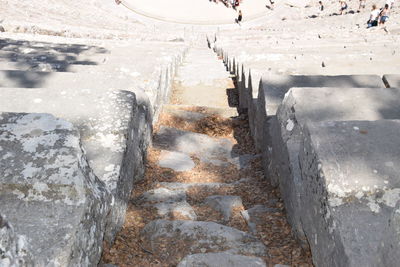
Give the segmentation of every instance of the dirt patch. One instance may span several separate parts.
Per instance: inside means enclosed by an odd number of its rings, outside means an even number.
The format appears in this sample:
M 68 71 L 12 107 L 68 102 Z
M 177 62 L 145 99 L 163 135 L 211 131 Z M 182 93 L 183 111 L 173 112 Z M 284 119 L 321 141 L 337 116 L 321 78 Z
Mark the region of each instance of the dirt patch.
M 177 128 L 181 130 L 189 131 L 198 133 L 202 134 L 206 134 L 215 137 L 230 137 L 233 131 L 232 124 L 232 120 L 224 118 L 216 114 L 211 114 L 206 117 L 194 122 L 189 122 L 184 118 L 171 114 L 165 113 L 160 116 L 161 125 L 160 125 Z

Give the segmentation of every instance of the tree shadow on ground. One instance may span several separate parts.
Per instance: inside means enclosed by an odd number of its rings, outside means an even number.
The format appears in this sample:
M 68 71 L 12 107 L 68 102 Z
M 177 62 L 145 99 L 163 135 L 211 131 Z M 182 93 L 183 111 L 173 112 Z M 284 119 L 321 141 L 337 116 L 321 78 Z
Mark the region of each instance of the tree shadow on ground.
M 48 76 L 53 72 L 68 72 L 73 65 L 97 65 L 100 63 L 90 59 L 90 57 L 99 54 L 105 54 L 110 51 L 102 47 L 77 44 L 56 43 L 16 40 L 4 38 L 0 40 L 0 69 L 7 70 L 4 74 L 3 79 L 8 79 L 12 80 L 21 87 L 26 87 L 30 88 L 35 87 L 41 83 Z M 26 73 L 28 71 L 33 73 Z

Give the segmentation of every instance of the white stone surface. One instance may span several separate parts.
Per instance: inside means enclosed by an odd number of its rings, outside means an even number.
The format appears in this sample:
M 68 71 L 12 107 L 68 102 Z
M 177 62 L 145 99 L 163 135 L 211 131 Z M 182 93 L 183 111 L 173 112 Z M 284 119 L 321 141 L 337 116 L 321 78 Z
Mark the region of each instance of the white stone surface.
M 158 164 L 162 167 L 171 169 L 179 172 L 188 171 L 194 168 L 195 164 L 192 159 L 188 155 L 183 153 L 177 152 L 162 151 L 160 155 L 160 158 Z
M 178 265 L 178 267 L 196 267 L 200 266 L 207 267 L 245 267 L 243 266 L 250 267 L 267 267 L 266 263 L 260 258 L 226 253 L 206 253 L 204 254 L 194 254 L 186 256 Z
M 79 132 L 71 123 L 48 114 L 4 113 L 0 113 L 0 174 L 0 199 L 1 213 L 6 217 L 9 224 L 14 227 L 15 234 L 23 238 L 16 238 L 0 234 L 0 244 L 4 244 L 10 241 L 9 246 L 17 246 L 16 250 L 8 247 L 9 252 L 18 254 L 10 257 L 11 261 L 20 254 L 24 242 L 30 247 L 31 259 L 34 265 L 41 266 L 64 266 L 87 265 L 91 262 L 96 262 L 100 260 L 107 219 L 112 200 L 111 194 L 103 182 L 98 179 L 89 166 L 84 152 L 81 146 Z
M 225 226 L 212 222 L 190 221 L 185 221 L 177 220 L 173 221 L 161 220 L 155 220 L 146 225 L 141 234 L 144 240 L 144 245 L 151 247 L 154 253 L 158 253 L 164 248 L 160 246 L 160 241 L 167 242 L 174 242 L 177 240 L 184 239 L 186 245 L 183 249 L 186 254 L 212 252 L 221 252 L 225 251 L 234 254 L 242 254 L 258 256 L 266 256 L 267 250 L 263 243 L 259 241 L 253 236 L 249 234 L 230 227 Z M 175 255 L 168 255 L 173 258 Z
M 210 206 L 214 209 L 218 211 L 223 215 L 224 219 L 224 221 L 229 221 L 233 209 L 243 207 L 242 200 L 240 196 L 218 195 L 214 195 L 216 196 L 210 196 L 205 199 L 205 204 Z

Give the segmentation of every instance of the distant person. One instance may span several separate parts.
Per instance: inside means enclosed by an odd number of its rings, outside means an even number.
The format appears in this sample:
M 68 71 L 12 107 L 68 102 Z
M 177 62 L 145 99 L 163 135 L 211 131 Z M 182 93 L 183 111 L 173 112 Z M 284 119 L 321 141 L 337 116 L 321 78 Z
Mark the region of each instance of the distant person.
M 240 3 L 240 1 L 239 0 L 235 0 L 235 7 L 239 7 Z
M 115 2 L 117 5 L 121 4 L 122 1 L 120 0 L 115 0 Z
M 342 15 L 344 11 L 345 10 L 346 10 L 348 6 L 345 0 L 341 0 L 339 1 L 340 3 L 340 15 Z
M 388 4 L 385 4 L 385 6 L 381 11 L 379 15 L 380 17 L 379 21 L 379 25 L 381 25 L 385 24 L 385 22 L 389 19 L 390 9 Z
M 240 25 L 241 25 L 242 17 L 242 13 L 240 9 L 238 13 L 238 19 L 237 17 L 236 22 Z
M 360 0 L 358 12 L 362 11 L 361 10 L 361 9 L 365 9 L 366 5 L 366 0 Z
M 369 19 L 367 23 L 367 28 L 369 28 L 374 27 L 378 25 L 378 20 L 380 12 L 380 11 L 375 4 L 373 4 Z
M 319 1 L 319 9 L 321 12 L 325 9 L 324 8 L 322 1 Z
M 266 7 L 269 7 L 272 11 L 274 8 L 274 0 L 269 0 L 270 4 L 269 6 L 267 5 Z

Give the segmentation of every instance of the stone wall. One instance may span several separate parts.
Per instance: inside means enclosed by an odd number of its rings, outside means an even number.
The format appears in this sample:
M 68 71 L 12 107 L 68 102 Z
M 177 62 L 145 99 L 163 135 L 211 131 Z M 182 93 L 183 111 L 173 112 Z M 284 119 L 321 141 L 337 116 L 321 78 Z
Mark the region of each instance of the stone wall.
M 400 201 L 399 164 L 400 156 L 398 149 L 399 137 L 395 133 L 399 127 L 400 113 L 400 89 L 396 89 L 399 75 L 333 74 L 301 74 L 301 68 L 297 69 L 298 74 L 274 73 L 268 70 L 269 66 L 275 66 L 272 59 L 274 55 L 264 51 L 251 41 L 241 42 L 247 49 L 240 49 L 240 45 L 230 45 L 228 41 L 219 42 L 211 37 L 209 45 L 224 61 L 229 71 L 236 76 L 236 88 L 239 98 L 238 111 L 248 115 L 251 132 L 256 147 L 263 156 L 265 175 L 273 186 L 279 187 L 286 208 L 288 220 L 292 227 L 293 234 L 305 248 L 311 247 L 313 262 L 317 266 L 397 266 L 399 246 L 399 224 L 398 217 Z M 289 68 L 287 62 L 282 62 L 283 68 Z M 233 39 L 242 37 L 231 34 Z M 355 48 L 354 55 L 359 52 Z
M 164 103 L 168 100 L 176 68 L 183 58 L 187 49 L 185 43 L 135 42 L 111 44 L 101 48 L 77 53 L 76 47 L 63 44 L 9 41 L 4 44 L 0 56 L 6 61 L 16 56 L 24 58 L 22 64 L 4 64 L 0 66 L 0 80 L 0 143 L 0 174 L 0 196 L 1 214 L 4 218 L 4 228 L 0 240 L 0 244 L 6 244 L 4 262 L 10 266 L 17 261 L 27 261 L 21 265 L 49 266 L 93 266 L 99 262 L 104 240 L 111 243 L 124 222 L 127 203 L 135 182 L 144 178 L 146 152 L 151 142 L 153 125 L 156 121 Z M 25 240 L 28 256 L 19 255 L 19 240 Z M 43 70 L 26 68 L 26 64 L 37 65 L 37 60 L 45 60 L 40 63 L 47 68 Z M 62 69 L 57 68 L 60 58 L 72 58 L 71 53 L 75 61 L 62 60 Z M 13 52 L 22 45 L 28 54 Z M 83 59 L 90 64 L 82 64 Z

